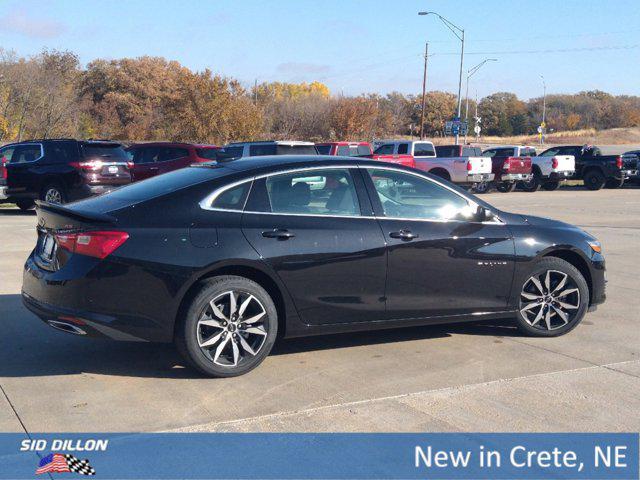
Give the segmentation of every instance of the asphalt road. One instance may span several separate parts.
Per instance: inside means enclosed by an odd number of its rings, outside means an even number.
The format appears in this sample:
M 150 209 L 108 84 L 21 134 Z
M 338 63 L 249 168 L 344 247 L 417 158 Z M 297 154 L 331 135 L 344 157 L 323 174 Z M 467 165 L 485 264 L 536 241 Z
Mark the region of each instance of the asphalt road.
M 640 431 L 640 284 L 640 189 L 632 187 L 623 190 L 590 192 L 574 187 L 554 192 L 491 194 L 484 197 L 502 209 L 558 218 L 582 226 L 603 241 L 608 264 L 608 302 L 567 336 L 554 339 L 526 339 L 507 324 L 450 325 L 291 340 L 280 343 L 263 365 L 246 376 L 230 379 L 205 379 L 184 366 L 170 345 L 124 344 L 78 338 L 46 327 L 23 307 L 19 298 L 22 265 L 35 240 L 35 216 L 0 208 L 0 325 L 2 329 L 0 356 L 0 431 L 20 432 L 71 431 L 485 431 Z M 142 287 L 135 295 L 145 295 Z

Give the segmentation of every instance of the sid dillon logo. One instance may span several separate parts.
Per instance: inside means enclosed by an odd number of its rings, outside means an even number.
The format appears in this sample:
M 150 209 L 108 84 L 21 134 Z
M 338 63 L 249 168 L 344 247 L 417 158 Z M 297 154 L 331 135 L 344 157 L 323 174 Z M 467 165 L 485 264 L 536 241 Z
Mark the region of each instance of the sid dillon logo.
M 88 459 L 80 459 L 68 452 L 106 451 L 109 440 L 103 439 L 88 439 L 82 440 L 54 439 L 50 441 L 43 439 L 26 439 L 21 442 L 20 451 L 45 452 L 45 451 L 54 452 L 42 457 L 35 472 L 37 475 L 49 473 L 75 473 L 83 475 L 95 475 L 96 471 L 90 464 Z

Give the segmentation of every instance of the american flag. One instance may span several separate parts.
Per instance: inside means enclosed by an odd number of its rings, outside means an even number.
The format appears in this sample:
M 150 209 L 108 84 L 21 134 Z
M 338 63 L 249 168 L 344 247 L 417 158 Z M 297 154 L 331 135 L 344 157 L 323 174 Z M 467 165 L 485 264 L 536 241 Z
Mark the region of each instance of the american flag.
M 52 453 L 41 459 L 39 463 L 39 467 L 36 471 L 36 474 L 50 473 L 52 472 L 61 473 L 70 472 L 69 466 L 65 457 L 63 454 L 56 453 L 54 454 Z
M 81 460 L 70 454 L 66 454 L 52 453 L 41 459 L 39 463 L 39 466 L 36 471 L 36 474 L 51 473 L 57 473 L 74 472 L 83 475 L 95 475 L 95 471 L 90 465 L 88 460 Z

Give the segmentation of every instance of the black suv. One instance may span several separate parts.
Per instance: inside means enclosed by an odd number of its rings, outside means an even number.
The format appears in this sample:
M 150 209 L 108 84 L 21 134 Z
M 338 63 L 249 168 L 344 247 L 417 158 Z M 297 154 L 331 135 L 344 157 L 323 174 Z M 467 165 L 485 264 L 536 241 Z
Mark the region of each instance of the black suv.
M 16 203 L 20 209 L 26 210 L 34 207 L 34 200 L 39 199 L 52 203 L 64 203 L 97 194 L 105 193 L 131 181 L 130 167 L 127 154 L 121 144 L 108 141 L 82 141 L 70 139 L 47 139 L 25 141 L 6 145 L 0 148 L 0 164 L 4 164 L 5 187 L 0 186 L 0 202 Z

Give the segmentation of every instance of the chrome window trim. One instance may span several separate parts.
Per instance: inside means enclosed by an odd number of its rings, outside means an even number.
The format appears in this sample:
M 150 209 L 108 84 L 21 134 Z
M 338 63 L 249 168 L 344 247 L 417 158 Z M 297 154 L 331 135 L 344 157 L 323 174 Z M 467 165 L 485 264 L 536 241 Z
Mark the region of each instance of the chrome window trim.
M 212 207 L 212 205 L 219 195 L 242 184 L 254 181 L 255 177 L 250 177 L 217 188 L 199 202 L 199 206 L 204 210 L 213 211 L 218 211 L 242 213 L 243 212 L 251 192 L 251 186 L 243 204 L 241 208 L 237 209 L 228 209 Z
M 203 210 L 242 213 L 258 215 L 315 217 L 328 218 L 342 218 L 353 219 L 360 218 L 364 219 L 416 221 L 438 223 L 470 223 L 488 225 L 507 225 L 498 216 L 494 214 L 498 221 L 486 222 L 475 222 L 463 220 L 454 220 L 395 217 L 368 215 L 357 215 L 353 216 L 345 215 L 331 215 L 300 213 L 287 213 L 265 212 L 250 211 L 244 209 L 251 193 L 250 189 L 242 209 L 226 209 L 211 207 L 216 198 L 226 191 L 247 182 L 251 182 L 272 176 L 302 171 L 317 170 L 340 169 L 365 169 L 388 170 L 401 173 L 406 173 L 437 184 L 443 187 L 467 201 L 471 201 L 469 199 L 447 186 L 436 180 L 426 177 L 420 172 L 413 172 L 384 165 L 378 166 L 347 165 L 343 164 L 338 165 L 301 167 L 285 169 L 254 176 L 236 181 L 230 184 L 219 187 L 199 202 L 200 206 Z
M 14 149 L 19 147 L 26 146 L 39 146 L 40 148 L 40 156 L 37 158 L 33 160 L 26 162 L 15 163 L 14 165 L 27 164 L 33 163 L 37 161 L 38 161 L 44 157 L 44 152 L 43 143 L 31 142 L 29 143 L 25 143 L 15 144 L 13 145 Z M 8 162 L 8 165 L 13 163 L 12 162 Z M 7 147 L 11 146 L 12 145 L 7 145 Z
M 403 173 L 415 176 L 427 181 L 434 183 L 448 190 L 459 197 L 463 199 L 467 202 L 470 202 L 474 205 L 481 206 L 463 195 L 437 180 L 424 176 L 422 173 L 403 170 L 388 166 L 382 166 L 380 167 L 367 165 L 365 166 L 360 166 L 360 168 L 368 170 L 388 170 L 400 173 Z M 485 222 L 475 222 L 463 220 L 455 220 L 429 219 L 405 217 L 389 217 L 387 216 L 375 217 L 381 219 L 387 219 L 411 221 L 425 221 L 441 223 L 453 222 L 464 223 L 470 223 L 494 225 L 506 225 L 494 212 L 494 215 L 497 221 Z

